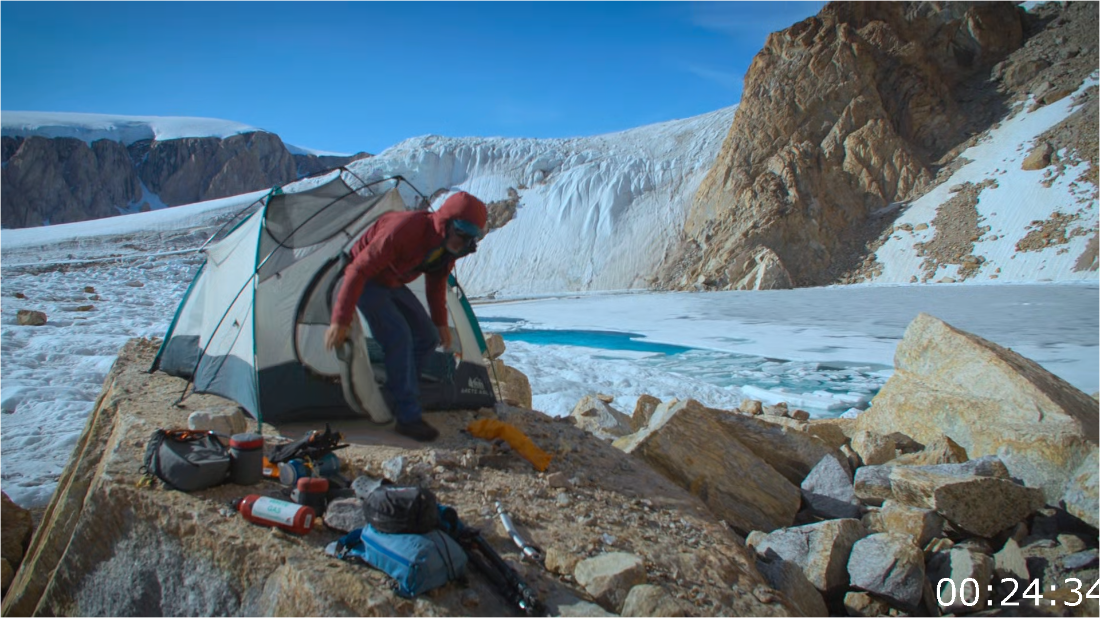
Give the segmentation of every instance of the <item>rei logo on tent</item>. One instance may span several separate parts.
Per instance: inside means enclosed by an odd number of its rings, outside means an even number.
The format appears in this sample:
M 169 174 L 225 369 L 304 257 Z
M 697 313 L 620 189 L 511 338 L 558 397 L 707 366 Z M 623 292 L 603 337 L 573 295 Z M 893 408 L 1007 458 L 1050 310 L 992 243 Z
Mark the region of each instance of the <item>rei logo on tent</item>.
M 467 387 L 462 389 L 461 392 L 465 394 L 474 394 L 489 393 L 483 381 L 480 377 L 473 376 L 468 379 Z

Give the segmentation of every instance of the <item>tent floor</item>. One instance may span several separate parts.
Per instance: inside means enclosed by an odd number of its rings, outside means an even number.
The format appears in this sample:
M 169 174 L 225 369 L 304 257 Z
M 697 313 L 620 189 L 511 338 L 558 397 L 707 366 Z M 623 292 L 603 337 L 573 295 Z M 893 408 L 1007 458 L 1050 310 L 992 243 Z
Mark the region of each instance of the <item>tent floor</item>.
M 420 448 L 426 445 L 396 433 L 393 422 L 381 425 L 368 420 L 319 420 L 313 423 L 299 422 L 270 425 L 286 438 L 295 439 L 312 430 L 324 430 L 326 422 L 336 431 L 341 432 L 346 443 L 357 445 L 384 446 L 412 449 Z M 440 436 L 429 445 L 438 448 L 460 448 L 470 446 L 471 437 L 462 431 L 472 422 L 480 418 L 502 418 L 490 409 L 483 409 L 483 412 L 462 410 L 456 411 L 429 411 L 424 414 L 424 419 L 430 424 L 440 431 Z

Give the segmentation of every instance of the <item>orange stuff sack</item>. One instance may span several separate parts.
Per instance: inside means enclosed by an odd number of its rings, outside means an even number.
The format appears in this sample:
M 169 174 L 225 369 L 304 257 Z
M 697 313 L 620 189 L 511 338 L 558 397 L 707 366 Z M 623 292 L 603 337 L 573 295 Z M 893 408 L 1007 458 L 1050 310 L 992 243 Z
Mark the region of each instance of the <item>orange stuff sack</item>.
M 471 423 L 467 428 L 470 433 L 479 438 L 487 440 L 503 439 L 520 455 L 532 463 L 535 469 L 541 472 L 546 470 L 553 457 L 539 448 L 521 431 L 513 425 L 494 419 L 481 419 Z

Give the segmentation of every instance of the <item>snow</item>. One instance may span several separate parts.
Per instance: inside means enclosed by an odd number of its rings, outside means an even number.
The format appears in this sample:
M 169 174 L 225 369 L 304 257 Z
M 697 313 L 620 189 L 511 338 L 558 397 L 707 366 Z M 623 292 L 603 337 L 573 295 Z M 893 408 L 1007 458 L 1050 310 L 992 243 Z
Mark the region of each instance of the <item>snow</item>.
M 1051 179 L 1052 167 L 1034 171 L 1022 170 L 1022 163 L 1032 149 L 1036 138 L 1073 112 L 1072 101 L 1076 95 L 1098 84 L 1095 72 L 1074 94 L 1030 113 L 1020 113 L 992 131 L 976 145 L 961 153 L 961 157 L 971 160 L 943 183 L 911 204 L 893 226 L 928 224 L 927 229 L 910 231 L 897 230 L 876 253 L 876 260 L 884 266 L 881 274 L 872 280 L 879 283 L 908 282 L 913 275 L 922 278 L 921 264 L 925 258 L 918 255 L 916 244 L 931 241 L 936 232 L 933 222 L 938 208 L 952 196 L 951 188 L 967 182 L 979 185 L 989 178 L 997 183 L 981 190 L 977 206 L 979 225 L 991 227 L 974 245 L 973 256 L 985 258 L 974 278 L 974 282 L 1097 280 L 1097 271 L 1075 270 L 1078 257 L 1084 252 L 1098 225 L 1096 185 L 1078 180 L 1088 168 L 1088 162 L 1068 167 L 1045 188 L 1042 181 Z M 1017 252 L 1016 244 L 1028 234 L 1030 222 L 1046 220 L 1055 212 L 1080 216 L 1066 231 L 1082 227 L 1088 234 L 1068 237 L 1068 243 L 1051 245 L 1040 251 Z M 956 277 L 957 266 L 940 265 L 930 281 Z M 1021 104 L 1029 108 L 1032 101 Z

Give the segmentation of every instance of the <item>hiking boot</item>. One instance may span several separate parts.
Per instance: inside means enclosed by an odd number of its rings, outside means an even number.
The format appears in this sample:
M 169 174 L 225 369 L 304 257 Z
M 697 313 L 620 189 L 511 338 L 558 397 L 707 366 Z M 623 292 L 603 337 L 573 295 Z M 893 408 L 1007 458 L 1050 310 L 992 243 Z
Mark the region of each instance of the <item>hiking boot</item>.
M 430 442 L 436 439 L 439 434 L 438 430 L 422 420 L 411 423 L 396 423 L 395 427 L 395 431 L 400 434 L 421 442 Z

